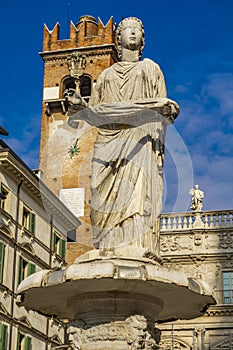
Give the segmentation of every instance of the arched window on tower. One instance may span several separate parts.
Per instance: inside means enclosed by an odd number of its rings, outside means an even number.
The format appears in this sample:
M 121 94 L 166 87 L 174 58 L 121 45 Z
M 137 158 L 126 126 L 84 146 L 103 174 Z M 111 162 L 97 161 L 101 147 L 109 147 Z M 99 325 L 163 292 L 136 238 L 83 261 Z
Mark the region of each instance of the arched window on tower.
M 92 81 L 90 76 L 85 74 L 80 77 L 80 92 L 81 96 L 85 99 L 86 102 L 88 102 L 91 95 L 92 85 Z
M 72 89 L 76 89 L 75 79 L 69 76 L 67 77 L 65 77 L 62 82 L 61 96 L 62 94 L 61 98 L 63 98 L 64 91 L 71 88 Z
M 79 82 L 80 93 L 83 98 L 84 98 L 86 102 L 88 102 L 91 94 L 92 86 L 92 80 L 90 76 L 85 74 L 80 77 Z M 69 76 L 69 77 L 64 78 L 62 82 L 62 87 L 61 94 L 62 94 L 61 98 L 63 97 L 64 91 L 71 88 L 72 89 L 76 89 L 76 85 L 75 80 L 74 78 Z

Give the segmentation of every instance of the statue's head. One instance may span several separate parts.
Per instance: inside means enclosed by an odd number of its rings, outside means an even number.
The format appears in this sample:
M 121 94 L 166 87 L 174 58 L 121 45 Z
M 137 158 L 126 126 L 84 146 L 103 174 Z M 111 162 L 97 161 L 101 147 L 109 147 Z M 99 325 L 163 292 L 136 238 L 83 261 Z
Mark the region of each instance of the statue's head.
M 80 350 L 82 345 L 82 335 L 84 324 L 85 323 L 81 320 L 74 320 L 76 321 L 71 321 L 68 325 L 67 332 L 70 345 L 73 350 Z
M 145 342 L 145 338 L 147 333 L 147 322 L 144 316 L 139 315 L 135 315 L 126 319 L 126 323 L 128 326 L 128 340 L 127 338 L 128 344 L 142 344 Z
M 145 42 L 144 35 L 144 28 L 142 22 L 138 18 L 134 17 L 127 17 L 129 18 L 124 18 L 119 24 L 116 32 L 118 44 L 118 53 L 120 58 L 121 56 L 122 47 L 131 50 L 138 50 L 139 52 L 139 58 L 141 57 L 143 49 L 144 49 Z

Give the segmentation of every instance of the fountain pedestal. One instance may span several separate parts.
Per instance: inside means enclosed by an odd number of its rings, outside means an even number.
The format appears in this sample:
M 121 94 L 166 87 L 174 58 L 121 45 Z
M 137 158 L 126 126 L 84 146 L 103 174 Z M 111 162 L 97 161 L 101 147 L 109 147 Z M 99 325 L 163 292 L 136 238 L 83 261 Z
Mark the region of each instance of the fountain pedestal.
M 119 248 L 106 253 L 96 250 L 91 251 L 77 258 L 74 264 L 65 269 L 56 271 L 44 270 L 31 275 L 20 284 L 18 290 L 18 304 L 23 306 L 27 309 L 34 310 L 46 315 L 52 315 L 57 318 L 68 319 L 70 323 L 68 329 L 70 343 L 75 350 L 113 350 L 156 349 L 159 342 L 159 333 L 154 326 L 155 322 L 159 322 L 180 319 L 190 319 L 202 315 L 207 306 L 214 303 L 212 291 L 204 281 L 187 278 L 183 272 L 166 268 L 156 261 L 145 257 L 147 253 L 142 249 L 128 248 L 126 257 L 124 248 Z

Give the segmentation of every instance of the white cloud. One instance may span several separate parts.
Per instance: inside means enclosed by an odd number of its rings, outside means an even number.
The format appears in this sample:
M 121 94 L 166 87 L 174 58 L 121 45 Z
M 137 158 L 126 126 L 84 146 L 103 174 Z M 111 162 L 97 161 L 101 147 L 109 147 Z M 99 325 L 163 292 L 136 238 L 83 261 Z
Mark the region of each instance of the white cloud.
M 218 102 L 220 110 L 220 114 L 222 118 L 226 115 L 232 115 L 233 107 L 233 74 L 229 73 L 224 73 L 226 74 L 214 74 L 207 77 L 207 82 L 203 85 L 201 93 L 203 98 L 208 100 L 208 98 L 213 98 Z
M 29 167 L 33 168 L 37 168 L 38 166 L 39 144 L 40 128 L 41 116 L 37 116 L 31 118 L 25 126 L 20 131 L 19 135 L 13 135 L 11 138 L 11 132 L 9 136 L 5 141 L 12 149 Z

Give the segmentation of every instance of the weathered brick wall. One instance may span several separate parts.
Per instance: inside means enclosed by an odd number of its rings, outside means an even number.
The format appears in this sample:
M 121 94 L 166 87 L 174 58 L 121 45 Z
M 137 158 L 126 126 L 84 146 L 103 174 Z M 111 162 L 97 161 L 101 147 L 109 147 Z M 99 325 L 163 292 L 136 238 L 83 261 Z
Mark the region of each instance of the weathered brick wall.
M 81 255 L 94 248 L 90 247 L 92 246 L 83 245 L 78 242 L 73 242 L 71 243 L 67 243 L 66 260 L 68 265 L 69 265 L 73 264 L 76 258 Z

